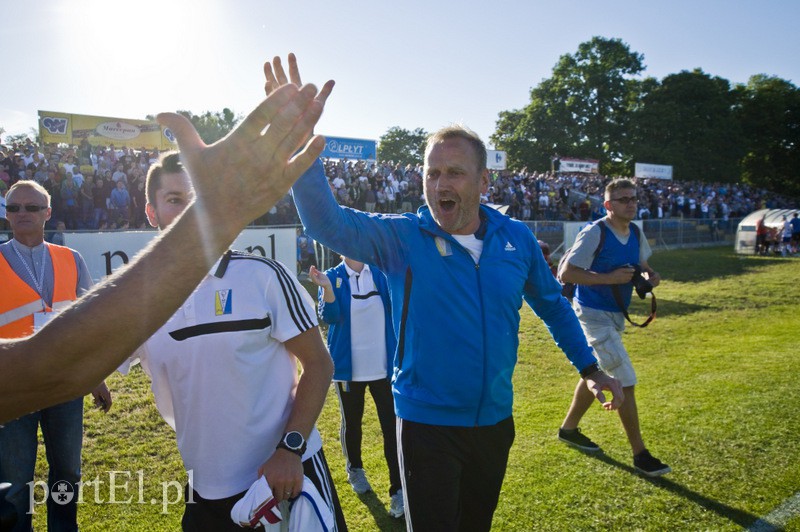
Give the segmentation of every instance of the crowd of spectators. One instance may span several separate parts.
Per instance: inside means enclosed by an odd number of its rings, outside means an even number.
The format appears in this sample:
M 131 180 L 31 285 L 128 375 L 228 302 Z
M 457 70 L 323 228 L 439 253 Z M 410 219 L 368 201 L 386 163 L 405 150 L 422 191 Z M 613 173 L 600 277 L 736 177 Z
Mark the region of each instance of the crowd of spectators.
M 20 179 L 34 179 L 51 193 L 53 214 L 48 228 L 55 228 L 60 220 L 67 229 L 141 229 L 147 227 L 145 215 L 145 178 L 149 167 L 160 155 L 154 150 L 92 146 L 84 140 L 78 147 L 39 146 L 30 140 L 0 148 L 0 192 Z M 482 201 L 507 207 L 507 214 L 521 220 L 585 221 L 603 217 L 602 192 L 610 177 L 597 174 L 541 172 L 524 170 L 518 171 L 491 171 L 489 189 Z M 638 178 L 639 204 L 638 217 L 642 219 L 683 218 L 713 218 L 725 222 L 760 208 L 783 208 L 797 206 L 791 200 L 745 184 L 711 183 Z M 403 165 L 385 161 L 377 163 L 346 159 L 324 161 L 331 189 L 340 204 L 369 212 L 394 213 L 414 211 L 424 203 L 421 165 Z M 257 225 L 284 225 L 300 223 L 290 194 L 253 223 Z
M 51 196 L 52 215 L 47 227 L 54 228 L 62 221 L 66 230 L 85 229 L 112 229 L 143 228 L 147 225 L 145 215 L 145 180 L 148 168 L 158 157 L 158 151 L 136 150 L 129 148 L 95 147 L 84 141 L 80 146 L 67 148 L 52 146 L 41 147 L 29 140 L 23 143 L 0 148 L 0 190 L 5 190 L 20 179 L 31 179 L 36 181 L 47 189 Z
M 602 196 L 606 184 L 613 178 L 597 174 L 514 171 L 491 171 L 489 191 L 483 198 L 484 203 L 507 206 L 507 214 L 521 220 L 549 220 L 558 221 L 595 219 L 603 215 Z M 758 208 L 782 208 L 792 205 L 791 200 L 745 184 L 706 183 L 693 181 L 676 181 L 657 179 L 638 179 L 639 203 L 638 217 L 642 219 L 683 218 L 714 218 L 725 220 L 734 217 L 741 217 Z M 386 213 L 413 211 L 425 201 L 422 195 L 422 165 L 401 165 L 386 161 L 369 167 L 362 161 L 326 161 L 325 166 L 330 185 L 340 204 L 371 212 Z

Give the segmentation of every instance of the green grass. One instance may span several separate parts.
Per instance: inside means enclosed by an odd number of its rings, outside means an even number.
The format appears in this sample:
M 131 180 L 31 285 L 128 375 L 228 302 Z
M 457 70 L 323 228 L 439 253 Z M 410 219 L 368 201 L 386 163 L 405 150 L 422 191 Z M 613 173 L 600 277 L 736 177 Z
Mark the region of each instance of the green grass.
M 742 530 L 800 491 L 800 392 L 798 388 L 798 301 L 800 297 L 800 260 L 737 256 L 726 248 L 658 252 L 649 262 L 666 280 L 657 290 L 660 317 L 645 330 L 628 329 L 624 338 L 639 376 L 637 396 L 644 439 L 654 454 L 671 465 L 674 472 L 655 481 L 632 473 L 630 450 L 617 415 L 594 407 L 582 421 L 583 428 L 606 452 L 594 458 L 562 445 L 554 435 L 566 412 L 577 376 L 529 309 L 523 310 L 519 363 L 515 375 L 515 417 L 517 433 L 494 525 L 494 530 Z M 83 479 L 99 478 L 107 483 L 98 491 L 107 501 L 109 471 L 131 471 L 127 492 L 117 489 L 117 501 L 132 497 L 132 504 L 95 504 L 91 491 L 78 511 L 82 530 L 178 530 L 183 504 L 174 504 L 161 514 L 162 482 L 186 480 L 171 432 L 155 411 L 147 380 L 138 369 L 129 377 L 112 376 L 108 381 L 116 396 L 113 411 L 106 416 L 87 406 Z M 318 424 L 350 530 L 403 530 L 402 523 L 388 517 L 388 476 L 382 456 L 380 433 L 372 402 L 367 403 L 363 460 L 376 493 L 358 498 L 346 482 L 338 435 L 339 415 L 335 395 L 331 392 Z M 45 529 L 43 507 L 37 507 L 36 528 Z M 634 313 L 640 320 L 645 315 L 645 303 L 637 301 Z M 37 479 L 45 479 L 44 455 L 41 451 Z M 800 530 L 800 517 L 794 516 L 785 530 Z M 144 479 L 141 505 L 136 471 L 141 470 Z M 169 492 L 173 500 L 178 494 L 173 486 Z

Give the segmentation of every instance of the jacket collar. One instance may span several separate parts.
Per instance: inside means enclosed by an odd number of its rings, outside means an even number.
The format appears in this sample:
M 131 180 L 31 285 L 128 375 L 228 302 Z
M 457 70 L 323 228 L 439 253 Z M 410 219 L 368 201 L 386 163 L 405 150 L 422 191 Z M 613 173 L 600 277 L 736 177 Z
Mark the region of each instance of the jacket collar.
M 485 240 L 487 236 L 492 234 L 496 229 L 506 223 L 509 218 L 505 215 L 500 213 L 494 209 L 485 205 L 481 204 L 479 208 L 480 225 L 475 235 L 479 240 Z M 443 230 L 434 220 L 427 205 L 423 205 L 418 209 L 417 214 L 420 219 L 420 227 L 424 230 L 437 236 L 441 236 L 453 240 L 452 235 Z

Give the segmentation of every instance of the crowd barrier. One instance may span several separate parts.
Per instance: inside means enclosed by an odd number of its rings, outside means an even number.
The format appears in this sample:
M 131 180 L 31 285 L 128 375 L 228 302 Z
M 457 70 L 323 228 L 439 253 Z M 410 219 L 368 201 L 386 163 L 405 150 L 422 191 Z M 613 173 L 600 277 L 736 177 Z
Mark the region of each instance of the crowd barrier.
M 727 245 L 734 246 L 736 229 L 742 218 L 731 218 L 727 220 L 713 218 L 701 219 L 668 218 L 657 220 L 637 220 L 636 223 L 640 223 L 651 246 L 654 251 L 672 249 Z M 579 229 L 567 231 L 567 224 L 578 224 L 582 227 L 590 222 L 538 221 L 526 221 L 525 223 L 539 240 L 546 242 L 550 247 L 552 256 L 557 260 L 573 243 L 569 238 L 571 232 L 573 240 Z M 317 242 L 316 248 L 318 267 L 324 270 L 339 263 L 339 256 Z

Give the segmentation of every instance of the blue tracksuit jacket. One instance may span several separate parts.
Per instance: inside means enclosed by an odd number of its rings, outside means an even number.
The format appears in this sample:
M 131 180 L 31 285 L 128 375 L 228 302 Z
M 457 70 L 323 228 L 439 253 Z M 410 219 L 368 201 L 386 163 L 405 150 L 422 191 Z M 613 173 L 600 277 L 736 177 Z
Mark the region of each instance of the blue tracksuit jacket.
M 319 288 L 319 299 L 318 314 L 321 320 L 329 325 L 327 340 L 329 350 L 335 366 L 334 375 L 334 380 L 347 381 L 352 380 L 352 345 L 350 312 L 351 302 L 351 293 L 349 277 L 343 261 L 339 265 L 324 272 L 330 280 L 336 298 L 334 302 L 328 303 L 323 300 L 323 289 Z M 391 314 L 391 304 L 387 282 L 383 273 L 376 267 L 370 266 L 373 280 L 386 310 L 385 315 L 385 337 L 387 357 L 387 376 L 391 376 L 396 343 Z
M 393 215 L 370 214 L 339 206 L 330 192 L 321 161 L 317 161 L 293 187 L 294 202 L 310 237 L 355 260 L 377 265 L 388 277 L 398 347 L 394 359 L 393 389 L 396 413 L 401 418 L 425 424 L 453 426 L 485 426 L 495 424 L 512 415 L 512 376 L 517 358 L 519 319 L 523 298 L 546 325 L 559 346 L 578 370 L 596 361 L 573 312 L 544 259 L 534 235 L 524 224 L 481 205 L 483 251 L 477 266 L 465 249 L 435 223 L 426 206 L 415 214 Z

